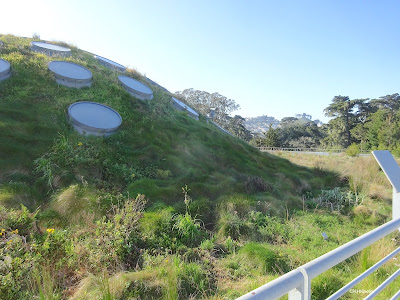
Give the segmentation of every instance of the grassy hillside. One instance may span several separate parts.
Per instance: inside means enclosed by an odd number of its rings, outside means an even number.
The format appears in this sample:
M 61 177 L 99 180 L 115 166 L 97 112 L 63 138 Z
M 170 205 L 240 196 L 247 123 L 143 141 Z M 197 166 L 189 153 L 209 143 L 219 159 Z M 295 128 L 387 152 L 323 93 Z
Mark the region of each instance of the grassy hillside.
M 6 45 L 1 50 L 1 57 L 11 63 L 14 76 L 1 83 L 0 96 L 1 129 L 0 134 L 0 180 L 4 184 L 10 181 L 25 183 L 30 186 L 42 176 L 43 182 L 35 187 L 41 190 L 24 200 L 33 208 L 47 199 L 42 189 L 52 192 L 76 183 L 84 182 L 99 189 L 112 190 L 133 195 L 144 193 L 151 204 L 157 201 L 173 204 L 183 197 L 181 187 L 187 185 L 193 198 L 205 197 L 213 202 L 223 195 L 238 193 L 257 192 L 257 180 L 267 188 L 261 197 L 280 199 L 281 204 L 293 207 L 303 191 L 321 183 L 314 179 L 312 170 L 298 167 L 283 159 L 259 152 L 245 143 L 221 132 L 201 118 L 197 121 L 180 112 L 175 111 L 170 104 L 170 95 L 152 85 L 155 97 L 152 101 L 144 102 L 131 97 L 118 82 L 118 74 L 100 65 L 91 55 L 71 46 L 73 55 L 66 60 L 77 63 L 89 69 L 93 74 L 93 86 L 89 88 L 73 89 L 57 85 L 47 67 L 48 62 L 55 59 L 30 51 L 29 39 L 8 36 L 0 36 Z M 77 101 L 93 101 L 105 104 L 117 110 L 124 119 L 119 133 L 107 139 L 82 137 L 76 133 L 68 122 L 66 113 L 68 106 Z M 143 76 L 130 69 L 127 75 L 143 81 Z M 16 203 L 10 197 L 8 204 Z
M 13 76 L 0 84 L 0 248 L 0 292 L 4 299 L 81 299 L 214 298 L 218 299 L 233 298 L 355 237 L 388 219 L 390 208 L 385 201 L 386 192 L 371 195 L 355 185 L 356 176 L 316 165 L 302 166 L 287 159 L 260 152 L 243 142 L 220 131 L 202 117 L 197 121 L 171 107 L 171 94 L 153 85 L 154 100 L 140 101 L 129 95 L 117 80 L 119 74 L 100 65 L 90 54 L 70 45 L 72 56 L 65 59 L 86 67 L 93 73 L 93 86 L 88 88 L 74 89 L 57 85 L 46 64 L 55 59 L 30 51 L 30 39 L 0 35 L 4 45 L 0 50 L 0 58 L 11 62 Z M 124 122 L 117 134 L 107 138 L 85 137 L 76 133 L 67 118 L 68 105 L 78 101 L 92 101 L 106 104 L 120 113 Z M 321 296 L 344 280 L 328 286 L 322 281 L 316 288 Z M 128 70 L 127 75 L 145 83 L 144 77 L 134 70 Z M 323 230 L 333 237 L 327 243 L 319 236 Z M 389 189 L 383 181 L 376 184 L 376 190 L 385 191 Z M 326 203 L 335 202 L 335 210 L 331 211 Z M 332 193 L 341 197 L 329 198 Z

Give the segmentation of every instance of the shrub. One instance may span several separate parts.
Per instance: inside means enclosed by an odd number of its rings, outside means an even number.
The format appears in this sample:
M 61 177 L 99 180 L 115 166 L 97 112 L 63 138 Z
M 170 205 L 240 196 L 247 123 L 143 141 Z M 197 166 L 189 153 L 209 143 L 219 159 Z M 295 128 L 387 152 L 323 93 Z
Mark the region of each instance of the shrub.
M 12 209 L 4 212 L 7 214 L 3 218 L 0 214 L 0 225 L 2 222 L 4 226 L 13 230 L 18 228 L 19 234 L 23 235 L 27 235 L 35 228 L 36 230 L 36 218 L 39 210 L 34 211 L 36 212 L 30 213 L 26 206 L 21 204 L 21 210 L 16 210 Z
M 352 143 L 346 150 L 346 154 L 349 156 L 350 156 L 354 157 L 359 155 L 360 154 L 360 150 L 357 144 L 356 143 Z
M 185 215 L 177 214 L 175 217 L 173 228 L 177 234 L 177 239 L 185 245 L 191 247 L 197 246 L 201 241 L 204 236 L 204 232 L 201 229 L 199 220 L 192 218 L 190 214 L 186 213 Z
M 256 176 L 249 176 L 245 184 L 245 189 L 247 193 L 251 194 L 259 192 L 264 192 L 270 190 L 271 187 L 270 184 L 265 181 L 260 177 Z
M 139 250 L 136 245 L 138 237 L 138 230 L 139 224 L 146 201 L 143 195 L 138 195 L 137 199 L 127 199 L 122 208 L 117 208 L 115 215 L 108 219 L 104 217 L 96 222 L 95 226 L 90 227 L 85 230 L 78 233 L 75 237 L 76 248 L 79 253 L 81 264 L 91 271 L 98 272 L 102 270 L 114 271 L 119 270 L 123 270 L 127 266 L 135 266 L 139 255 Z
M 214 242 L 212 240 L 208 239 L 203 241 L 202 242 L 200 246 L 201 249 L 204 250 L 211 252 L 213 249 L 214 251 Z
M 152 249 L 161 249 L 168 248 L 166 249 L 176 250 L 177 247 L 176 242 L 172 228 L 174 223 L 174 209 L 171 207 L 167 207 L 161 209 L 157 211 L 145 212 L 142 219 L 140 221 L 140 230 L 145 241 L 147 248 Z
M 194 263 L 184 263 L 180 265 L 178 272 L 178 292 L 181 299 L 188 299 L 196 297 L 203 297 L 212 294 L 216 287 L 215 282 L 211 276 L 209 271 L 205 269 L 202 265 Z
M 233 195 L 227 196 L 220 198 L 219 203 L 217 209 L 221 216 L 225 212 L 233 214 L 237 214 L 241 218 L 246 218 L 251 211 L 255 211 L 257 203 L 253 197 L 246 195 L 237 194 Z
M 40 258 L 29 250 L 23 239 L 20 235 L 16 234 L 7 233 L 7 238 L 2 237 L 0 245 L 0 291 L 1 299 L 7 300 L 20 299 L 30 299 L 28 291 L 28 283 L 27 279 L 29 278 L 31 268 L 36 265 Z
M 327 208 L 331 210 L 331 211 L 346 212 L 351 208 L 357 205 L 360 199 L 362 201 L 362 197 L 360 198 L 358 194 L 351 191 L 346 191 L 348 192 L 343 191 L 338 187 L 331 190 L 322 190 L 320 195 L 316 198 L 313 199 L 317 204 L 318 207 Z
M 246 225 L 245 221 L 240 218 L 236 213 L 227 212 L 223 212 L 225 213 L 220 214 L 219 218 L 217 221 L 217 228 L 218 230 L 217 235 L 220 237 L 231 237 L 232 239 L 239 240 L 240 236 L 246 231 Z
M 262 241 L 267 242 L 274 244 L 279 244 L 286 243 L 289 239 L 289 232 L 290 230 L 288 226 L 276 217 L 264 216 L 260 215 L 259 219 L 262 219 L 257 222 L 257 228 L 259 236 Z
M 198 199 L 192 200 L 189 206 L 189 210 L 191 214 L 196 216 L 202 220 L 206 225 L 214 222 L 215 220 L 215 209 L 213 209 L 215 204 L 213 202 L 206 198 L 202 198 Z

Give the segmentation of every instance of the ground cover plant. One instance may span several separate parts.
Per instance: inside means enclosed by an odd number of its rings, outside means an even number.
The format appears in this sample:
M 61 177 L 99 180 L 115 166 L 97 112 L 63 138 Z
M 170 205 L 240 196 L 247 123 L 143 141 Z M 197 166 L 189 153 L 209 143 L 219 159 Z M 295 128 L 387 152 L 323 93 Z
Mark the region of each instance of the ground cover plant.
M 69 44 L 73 55 L 68 58 L 52 58 L 29 50 L 30 39 L 0 34 L 4 45 L 0 50 L 0 57 L 12 63 L 12 77 L 0 83 L 0 294 L 2 299 L 186 299 L 194 298 L 232 299 L 390 220 L 390 187 L 374 160 L 359 157 L 331 156 L 325 158 L 281 157 L 261 152 L 244 142 L 220 131 L 202 117 L 197 121 L 171 107 L 171 94 L 145 81 L 144 77 L 133 69 L 126 74 L 149 85 L 154 93 L 154 99 L 147 102 L 140 101 L 128 94 L 118 82 L 117 73 L 97 63 L 93 56 Z M 67 118 L 68 105 L 78 101 L 93 101 L 108 105 L 121 114 L 123 122 L 119 132 L 107 138 L 82 136 L 76 133 Z M 398 237 L 392 236 L 381 242 L 316 279 L 313 293 L 317 300 L 336 289 L 394 247 Z M 55 59 L 71 61 L 87 68 L 93 73 L 93 84 L 91 88 L 73 89 L 57 85 L 47 67 L 48 62 Z M 360 288 L 368 289 L 385 279 L 387 273 L 395 268 L 393 261 Z M 328 242 L 322 238 L 321 232 L 329 234 Z

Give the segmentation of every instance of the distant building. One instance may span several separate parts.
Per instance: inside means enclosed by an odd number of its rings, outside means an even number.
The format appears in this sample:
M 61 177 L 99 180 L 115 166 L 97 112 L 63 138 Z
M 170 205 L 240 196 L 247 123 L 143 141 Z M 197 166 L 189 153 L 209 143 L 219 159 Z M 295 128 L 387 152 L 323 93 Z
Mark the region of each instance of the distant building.
M 313 121 L 318 127 L 321 127 L 325 124 L 323 122 L 318 119 L 317 119 Z
M 268 131 L 269 125 L 272 124 L 272 128 L 277 128 L 279 125 L 280 121 L 270 116 L 264 115 L 262 116 L 250 118 L 246 118 L 244 124 L 247 130 L 256 135 L 259 135 L 267 131 Z
M 311 121 L 312 120 L 312 116 L 305 113 L 301 113 L 303 114 L 295 114 L 295 117 L 299 119 L 306 119 Z

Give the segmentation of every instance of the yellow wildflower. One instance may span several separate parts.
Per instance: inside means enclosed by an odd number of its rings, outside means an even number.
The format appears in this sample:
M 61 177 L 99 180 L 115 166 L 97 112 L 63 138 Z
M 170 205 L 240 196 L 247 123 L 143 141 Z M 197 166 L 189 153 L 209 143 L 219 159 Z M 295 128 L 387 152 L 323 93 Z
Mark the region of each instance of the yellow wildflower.
M 3 232 L 6 230 L 4 228 L 0 230 Z
M 14 229 L 16 230 L 12 231 L 12 233 L 17 234 L 18 234 L 18 229 Z
M 84 144 L 82 142 L 78 142 L 78 146 L 82 146 Z
M 55 229 L 51 228 L 50 228 L 48 229 L 47 230 L 47 231 L 49 234 L 53 233 Z

